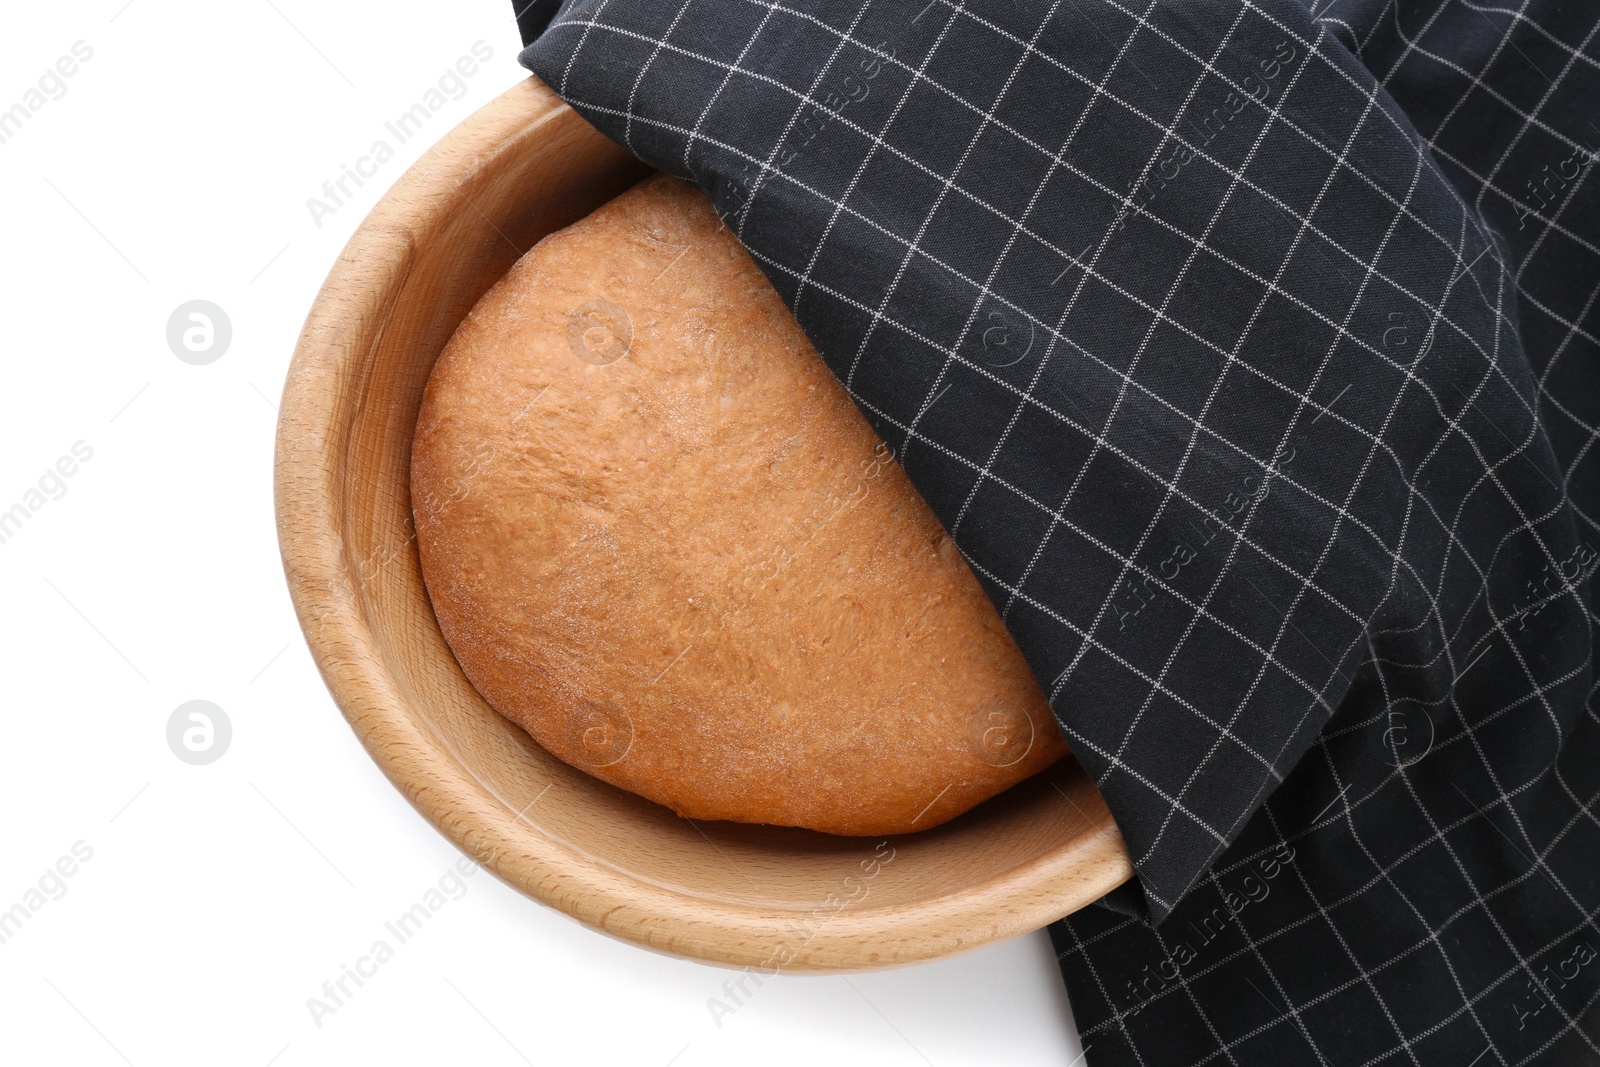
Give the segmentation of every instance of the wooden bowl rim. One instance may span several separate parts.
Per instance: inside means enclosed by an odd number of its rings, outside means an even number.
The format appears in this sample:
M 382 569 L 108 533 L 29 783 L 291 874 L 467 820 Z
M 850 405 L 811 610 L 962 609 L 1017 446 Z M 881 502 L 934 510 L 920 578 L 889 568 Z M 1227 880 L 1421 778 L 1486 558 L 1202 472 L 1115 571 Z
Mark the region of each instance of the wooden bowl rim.
M 515 818 L 488 786 L 452 757 L 446 742 L 412 718 L 357 597 L 338 594 L 352 569 L 340 531 L 340 465 L 327 462 L 321 444 L 333 436 L 347 397 L 325 386 L 330 367 L 355 366 L 367 353 L 346 342 L 360 330 L 349 324 L 351 295 L 358 295 L 361 312 L 381 320 L 406 277 L 415 234 L 426 233 L 456 205 L 447 192 L 460 186 L 459 161 L 486 159 L 542 125 L 567 118 L 568 106 L 532 77 L 515 85 L 450 131 L 411 166 L 374 206 L 331 268 L 310 310 L 287 375 L 279 417 L 274 483 L 280 550 L 296 614 L 330 693 L 372 758 L 424 817 L 458 846 L 515 888 L 605 933 L 672 954 L 736 966 L 764 966 L 795 912 L 697 897 L 620 871 L 544 833 L 528 819 Z M 783 970 L 864 970 L 942 957 L 1039 929 L 1115 888 L 1133 875 L 1125 847 L 1109 821 L 1090 841 L 1039 856 L 980 883 L 912 903 L 837 913 L 806 943 L 804 956 Z M 393 292 L 371 291 L 372 278 L 391 278 Z

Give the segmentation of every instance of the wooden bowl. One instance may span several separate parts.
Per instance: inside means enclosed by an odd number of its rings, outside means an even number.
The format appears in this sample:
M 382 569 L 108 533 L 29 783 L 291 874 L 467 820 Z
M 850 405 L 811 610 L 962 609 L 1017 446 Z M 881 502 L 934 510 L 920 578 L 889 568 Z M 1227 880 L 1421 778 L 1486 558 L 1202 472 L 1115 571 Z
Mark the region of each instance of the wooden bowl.
M 943 956 L 1037 929 L 1103 895 L 1132 875 L 1124 845 L 1094 784 L 1071 758 L 943 826 L 883 841 L 764 826 L 692 822 L 560 762 L 488 706 L 466 680 L 442 637 L 421 578 L 408 492 L 410 443 L 424 386 L 436 357 L 475 301 L 539 238 L 585 215 L 648 173 L 532 78 L 476 112 L 415 164 L 376 206 L 336 261 L 307 319 L 286 381 L 275 453 L 277 524 L 290 591 L 312 652 L 336 701 L 370 754 L 417 809 L 460 847 L 516 888 L 604 932 L 665 952 L 732 965 L 791 970 L 866 969 Z

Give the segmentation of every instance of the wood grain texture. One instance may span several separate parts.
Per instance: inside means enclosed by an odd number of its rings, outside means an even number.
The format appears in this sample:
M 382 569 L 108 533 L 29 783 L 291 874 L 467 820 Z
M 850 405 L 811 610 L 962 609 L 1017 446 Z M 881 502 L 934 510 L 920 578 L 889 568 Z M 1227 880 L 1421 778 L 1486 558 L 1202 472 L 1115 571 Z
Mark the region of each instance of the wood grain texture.
M 410 444 L 422 393 L 435 359 L 476 300 L 539 238 L 580 218 L 648 173 L 531 78 L 474 114 L 416 163 L 374 209 L 337 260 L 307 319 L 286 384 L 277 439 L 276 500 L 280 543 L 291 596 L 320 671 L 359 739 L 391 780 L 430 822 L 507 883 L 603 932 L 664 952 L 766 971 L 867 969 L 945 956 L 1034 930 L 1085 905 L 1132 876 L 1125 847 L 1094 784 L 1071 758 L 936 829 L 881 840 L 837 837 L 790 828 L 689 821 L 566 765 L 488 707 L 465 678 L 444 642 L 421 580 L 408 492 Z

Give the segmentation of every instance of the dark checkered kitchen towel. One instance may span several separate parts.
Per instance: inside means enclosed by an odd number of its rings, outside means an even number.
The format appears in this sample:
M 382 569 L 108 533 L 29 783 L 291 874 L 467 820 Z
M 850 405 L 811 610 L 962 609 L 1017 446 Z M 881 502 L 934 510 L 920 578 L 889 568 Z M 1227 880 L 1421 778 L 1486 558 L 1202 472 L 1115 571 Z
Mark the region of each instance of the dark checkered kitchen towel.
M 1137 863 L 1137 882 L 1051 928 L 1091 1066 L 1600 1064 L 1600 724 L 1592 698 L 1596 568 L 1600 566 L 1600 194 L 1600 3 L 1590 0 L 539 0 L 521 14 L 526 64 L 601 129 L 651 164 L 704 187 L 966 555 L 1046 689 L 1076 755 L 1098 781 Z

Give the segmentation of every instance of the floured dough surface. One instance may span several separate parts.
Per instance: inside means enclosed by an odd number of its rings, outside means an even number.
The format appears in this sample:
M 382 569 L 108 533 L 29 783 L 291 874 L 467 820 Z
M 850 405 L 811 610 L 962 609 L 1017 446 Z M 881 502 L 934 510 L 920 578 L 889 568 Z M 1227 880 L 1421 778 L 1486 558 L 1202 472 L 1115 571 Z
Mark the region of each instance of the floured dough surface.
M 658 175 L 537 245 L 477 304 L 444 351 L 427 386 L 413 449 L 412 492 L 424 578 L 443 632 L 467 676 L 489 703 L 563 760 L 693 818 L 797 825 L 842 834 L 884 834 L 931 828 L 1053 762 L 1067 751 L 1043 693 L 959 552 L 704 195 L 677 180 Z

